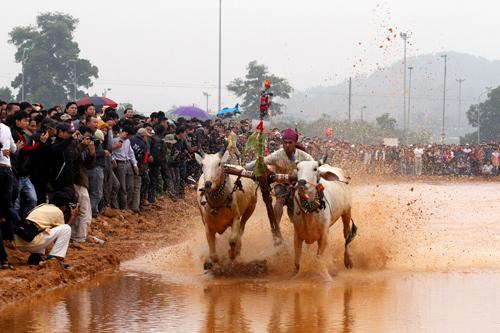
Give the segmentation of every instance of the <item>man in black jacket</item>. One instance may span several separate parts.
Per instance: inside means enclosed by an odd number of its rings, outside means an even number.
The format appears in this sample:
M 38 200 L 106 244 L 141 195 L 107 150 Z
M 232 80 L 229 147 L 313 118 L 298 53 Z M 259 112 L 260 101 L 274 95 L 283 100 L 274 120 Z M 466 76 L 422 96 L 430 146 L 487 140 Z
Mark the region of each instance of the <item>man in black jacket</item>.
M 67 194 L 70 198 L 72 202 L 76 202 L 76 195 L 74 183 L 75 173 L 75 168 L 73 160 L 73 154 L 69 146 L 74 139 L 75 141 L 80 133 L 78 131 L 74 131 L 68 123 L 60 123 L 56 126 L 57 136 L 55 142 L 50 147 L 50 169 L 49 180 L 54 191 L 61 191 Z
M 149 203 L 154 203 L 160 174 L 161 173 L 163 180 L 166 185 L 167 179 L 170 175 L 165 172 L 166 169 L 163 168 L 163 164 L 165 163 L 165 144 L 163 140 L 164 139 L 165 127 L 162 125 L 158 125 L 156 130 L 156 134 L 148 139 L 150 146 L 150 155 L 149 157 L 153 160 L 148 164 L 150 180 L 149 186 L 148 197 Z
M 172 176 L 175 182 L 176 186 L 177 193 L 177 197 L 181 199 L 185 199 L 185 192 L 186 170 L 186 154 L 192 150 L 191 144 L 186 140 L 187 132 L 186 127 L 182 126 L 176 129 L 176 133 L 175 137 L 177 141 L 173 146 L 174 152 L 177 156 L 172 164 L 174 172 Z
M 12 166 L 14 175 L 18 182 L 18 186 L 19 192 L 15 203 L 15 207 L 19 212 L 21 217 L 25 218 L 30 211 L 36 207 L 37 203 L 37 197 L 35 189 L 30 179 L 30 156 L 40 147 L 41 143 L 46 143 L 49 134 L 45 134 L 41 136 L 41 142 L 33 144 L 32 140 L 28 134 L 24 132 L 28 127 L 29 123 L 29 116 L 27 112 L 23 111 L 17 111 L 13 116 L 15 124 L 11 129 L 13 140 L 17 143 L 22 142 L 22 145 L 19 145 L 19 149 L 16 153 L 12 154 Z
M 49 181 L 50 164 L 48 158 L 52 142 L 51 138 L 55 136 L 56 132 L 57 121 L 50 118 L 46 118 L 41 121 L 40 130 L 37 130 L 31 138 L 34 143 L 40 143 L 40 147 L 34 151 L 30 158 L 31 158 L 31 167 L 30 169 L 31 181 L 35 188 L 37 196 L 37 205 L 47 202 L 47 185 Z M 44 143 L 42 139 L 42 135 L 47 133 L 49 139 Z

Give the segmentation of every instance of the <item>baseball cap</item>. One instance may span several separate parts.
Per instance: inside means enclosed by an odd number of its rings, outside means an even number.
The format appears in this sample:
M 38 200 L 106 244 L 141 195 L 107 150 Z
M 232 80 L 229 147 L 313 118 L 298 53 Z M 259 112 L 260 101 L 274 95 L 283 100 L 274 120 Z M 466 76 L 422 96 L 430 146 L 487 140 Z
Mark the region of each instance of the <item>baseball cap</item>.
M 56 126 L 56 130 L 60 131 L 64 131 L 68 132 L 73 133 L 75 132 L 68 123 L 66 123 L 62 122 L 64 123 L 60 123 Z
M 137 135 L 138 134 L 141 136 L 147 136 L 148 134 L 147 130 L 145 128 L 141 128 L 137 131 Z

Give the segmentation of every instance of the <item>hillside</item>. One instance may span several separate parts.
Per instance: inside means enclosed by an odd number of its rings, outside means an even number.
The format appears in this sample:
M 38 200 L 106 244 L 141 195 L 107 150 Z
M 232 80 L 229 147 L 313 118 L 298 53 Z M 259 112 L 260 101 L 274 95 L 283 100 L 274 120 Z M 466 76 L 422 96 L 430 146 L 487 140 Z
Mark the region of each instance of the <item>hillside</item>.
M 411 102 L 410 119 L 410 128 L 414 130 L 421 128 L 432 130 L 435 134 L 436 139 L 440 137 L 442 122 L 443 100 L 444 60 L 440 55 L 447 54 L 447 72 L 445 118 L 446 141 L 456 142 L 459 134 L 459 85 L 456 79 L 466 79 L 462 84 L 462 102 L 460 120 L 463 134 L 476 130 L 469 126 L 465 114 L 470 105 L 477 103 L 478 96 L 484 91 L 486 86 L 497 87 L 500 83 L 500 60 L 490 61 L 485 58 L 457 52 L 447 52 L 438 54 L 429 54 L 407 58 L 408 67 L 412 66 L 411 93 L 409 90 L 410 72 L 407 68 L 407 104 L 409 97 Z M 364 106 L 363 119 L 374 123 L 376 117 L 387 111 L 398 121 L 398 126 L 402 127 L 403 121 L 403 67 L 402 60 L 387 67 L 379 68 L 370 74 L 352 77 L 352 91 L 351 120 L 360 119 L 360 109 Z M 293 117 L 297 119 L 316 119 L 324 112 L 336 119 L 346 119 L 348 112 L 348 102 L 349 82 L 346 78 L 341 84 L 326 87 L 320 86 L 297 92 L 286 103 L 286 118 Z M 486 93 L 480 99 L 486 100 Z

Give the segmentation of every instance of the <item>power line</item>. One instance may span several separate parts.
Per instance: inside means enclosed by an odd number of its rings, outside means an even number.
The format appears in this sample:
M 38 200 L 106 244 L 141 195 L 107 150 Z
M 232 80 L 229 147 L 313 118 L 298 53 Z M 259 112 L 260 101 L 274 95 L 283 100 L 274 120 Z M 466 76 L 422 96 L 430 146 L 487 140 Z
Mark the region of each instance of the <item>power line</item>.
M 107 85 L 130 86 L 149 87 L 182 88 L 186 88 L 197 89 L 202 88 L 211 89 L 215 89 L 216 85 L 192 84 L 159 83 L 155 82 L 129 81 L 113 80 L 108 79 L 106 80 L 96 80 L 93 84 L 100 85 Z M 402 96 L 382 93 L 372 94 L 356 94 L 356 93 L 351 96 L 366 97 L 378 97 L 376 98 L 385 97 L 400 99 L 404 97 Z M 309 91 L 306 92 L 302 92 L 303 95 L 311 94 L 347 96 L 344 92 L 331 92 Z M 412 99 L 421 100 L 442 100 L 442 97 L 424 97 L 412 96 Z M 462 97 L 462 101 L 474 102 L 478 100 L 474 98 L 467 99 Z M 0 75 L 0 78 L 14 79 L 16 77 Z M 456 100 L 459 96 L 450 96 L 447 101 Z M 224 86 L 223 89 L 229 91 Z
M 379 94 L 352 94 L 352 96 L 369 97 L 380 97 L 399 98 L 403 98 L 403 96 L 388 94 L 381 93 Z M 307 95 L 308 93 L 318 94 L 339 95 L 348 97 L 349 96 L 345 93 L 338 92 L 320 92 L 308 91 L 301 94 Z M 412 96 L 412 99 L 431 100 L 437 100 L 442 101 L 442 97 L 416 97 Z M 475 101 L 478 99 L 472 98 L 466 99 L 462 98 L 462 101 Z M 458 98 L 458 96 L 449 96 L 451 97 L 446 99 L 449 100 L 454 100 Z
M 162 83 L 151 83 L 143 82 L 145 83 L 137 82 L 130 82 L 107 80 L 106 81 L 102 80 L 94 81 L 94 84 L 105 85 L 110 85 L 133 86 L 156 87 L 163 87 L 186 88 L 216 88 L 212 85 L 194 84 L 184 84 Z

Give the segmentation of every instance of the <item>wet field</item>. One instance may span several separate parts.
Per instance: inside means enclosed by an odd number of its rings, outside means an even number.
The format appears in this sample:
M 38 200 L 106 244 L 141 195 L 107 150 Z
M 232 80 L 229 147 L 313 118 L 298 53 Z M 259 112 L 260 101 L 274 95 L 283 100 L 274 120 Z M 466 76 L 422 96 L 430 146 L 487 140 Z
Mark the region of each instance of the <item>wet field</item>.
M 208 250 L 200 218 L 200 226 L 186 242 L 158 251 L 124 264 L 120 271 L 100 275 L 77 286 L 51 292 L 16 304 L 5 309 L 0 316 L 2 331 L 58 332 L 69 331 L 115 331 L 262 332 L 318 331 L 361 332 L 491 332 L 500 330 L 500 262 L 499 186 L 494 183 L 438 183 L 434 184 L 387 183 L 381 184 L 352 186 L 354 206 L 353 217 L 360 230 L 351 247 L 354 258 L 354 269 L 349 271 L 343 267 L 343 240 L 341 222 L 330 228 L 329 244 L 321 263 L 314 260 L 315 246 L 305 247 L 301 269 L 297 274 L 293 264 L 293 230 L 287 218 L 281 222 L 286 245 L 275 249 L 262 201 L 248 223 L 243 240 L 242 256 L 234 267 L 227 263 L 213 275 L 203 272 L 203 259 Z M 227 234 L 219 238 L 217 250 L 221 257 L 227 257 Z M 257 270 L 265 266 L 268 274 L 258 274 Z

